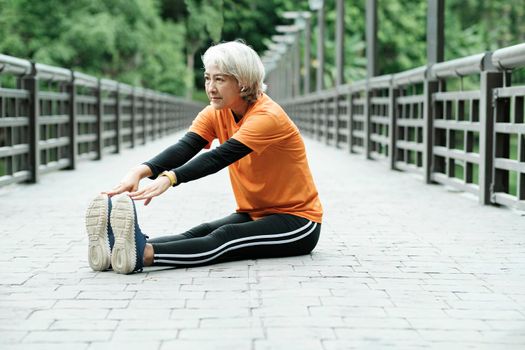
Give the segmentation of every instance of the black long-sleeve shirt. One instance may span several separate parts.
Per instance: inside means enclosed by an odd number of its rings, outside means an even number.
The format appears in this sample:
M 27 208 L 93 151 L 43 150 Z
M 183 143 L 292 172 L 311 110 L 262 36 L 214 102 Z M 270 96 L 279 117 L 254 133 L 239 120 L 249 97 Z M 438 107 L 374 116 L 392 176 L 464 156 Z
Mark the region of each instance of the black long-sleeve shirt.
M 215 173 L 247 155 L 253 151 L 250 148 L 235 139 L 230 139 L 218 147 L 208 152 L 202 154 L 192 159 L 195 155 L 207 145 L 208 141 L 203 138 L 199 135 L 193 132 L 187 132 L 177 143 L 171 146 L 150 160 L 143 163 L 151 169 L 153 174 L 150 178 L 154 179 L 162 172 L 166 170 L 174 171 L 177 179 L 176 185 L 194 180 Z

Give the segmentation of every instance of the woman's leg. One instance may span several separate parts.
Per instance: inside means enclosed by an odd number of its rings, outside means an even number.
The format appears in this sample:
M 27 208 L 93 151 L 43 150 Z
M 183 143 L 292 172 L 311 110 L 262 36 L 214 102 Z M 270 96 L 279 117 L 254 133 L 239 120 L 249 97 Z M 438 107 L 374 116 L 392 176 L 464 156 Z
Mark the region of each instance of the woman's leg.
M 247 222 L 252 220 L 248 214 L 244 213 L 234 213 L 228 216 L 211 222 L 200 224 L 181 234 L 164 236 L 150 239 L 146 242 L 151 244 L 156 243 L 165 243 L 199 237 L 203 237 L 209 234 L 218 228 L 227 224 L 231 224 L 242 223 Z
M 275 214 L 257 220 L 238 223 L 230 223 L 221 226 L 204 236 L 194 238 L 173 240 L 169 242 L 151 242 L 154 253 L 153 265 L 188 266 L 194 266 L 215 263 L 222 261 L 256 258 L 279 257 L 309 254 L 313 250 L 317 243 L 320 231 L 320 224 L 297 216 L 285 214 Z
M 145 246 L 143 258 L 144 266 L 151 266 L 154 261 L 154 250 L 152 244 L 167 243 L 178 241 L 191 239 L 199 237 L 204 237 L 223 225 L 247 222 L 252 220 L 248 214 L 244 213 L 234 213 L 226 217 L 210 222 L 199 225 L 181 234 L 165 236 L 149 239 L 148 240 Z

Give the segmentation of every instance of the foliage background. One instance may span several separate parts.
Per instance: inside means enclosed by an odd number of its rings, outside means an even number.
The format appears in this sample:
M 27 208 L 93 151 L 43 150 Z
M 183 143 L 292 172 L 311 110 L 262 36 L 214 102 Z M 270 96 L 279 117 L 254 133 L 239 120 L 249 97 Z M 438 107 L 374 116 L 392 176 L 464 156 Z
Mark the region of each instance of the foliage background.
M 20 0 L 0 0 L 0 53 L 76 70 L 178 95 L 202 99 L 202 71 L 200 56 L 211 43 L 242 38 L 262 55 L 269 37 L 275 33 L 275 25 L 288 23 L 280 15 L 286 10 L 308 10 L 307 1 L 285 0 L 53 0 L 40 1 Z M 525 3 L 521 0 L 447 0 L 445 18 L 445 59 L 451 59 L 515 44 L 525 42 Z M 381 59 L 379 68 L 380 74 L 393 73 L 424 65 L 426 53 L 426 0 L 378 0 L 379 51 Z M 365 0 L 345 2 L 345 81 L 350 82 L 364 78 L 366 73 L 364 18 Z M 325 40 L 327 69 L 324 78 L 326 87 L 333 86 L 334 74 L 335 0 L 325 0 L 327 30 Z M 312 65 L 315 69 L 316 22 L 314 14 L 312 22 Z

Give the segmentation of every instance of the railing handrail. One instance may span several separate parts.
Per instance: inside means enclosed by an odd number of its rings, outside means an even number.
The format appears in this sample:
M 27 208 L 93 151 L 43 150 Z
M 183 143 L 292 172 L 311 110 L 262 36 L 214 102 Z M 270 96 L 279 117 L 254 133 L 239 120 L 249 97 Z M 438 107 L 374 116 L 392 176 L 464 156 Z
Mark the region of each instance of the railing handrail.
M 32 66 L 31 62 L 27 60 L 6 55 L 0 53 L 0 74 L 10 73 L 16 75 L 26 75 L 30 74 L 32 70 Z
M 454 59 L 434 64 L 429 68 L 429 78 L 440 79 L 452 77 L 460 77 L 479 73 L 482 71 L 487 70 L 493 67 L 490 59 L 492 54 L 491 52 L 486 52 L 482 53 L 460 58 Z
M 96 77 L 83 73 L 75 71 L 73 71 L 73 73 L 74 81 L 75 85 L 82 85 L 94 88 L 98 86 L 98 80 Z
M 101 79 L 100 80 L 100 88 L 106 91 L 115 91 L 117 90 L 119 86 L 119 82 L 109 79 L 103 78 Z
M 37 78 L 42 80 L 51 81 L 70 81 L 73 77 L 73 71 L 68 69 L 39 63 L 35 63 L 35 73 Z
M 525 66 L 525 43 L 515 45 L 499 49 L 495 51 L 492 56 L 492 63 L 497 67 L 501 69 L 510 69 L 519 68 Z
M 3 102 L 0 117 L 0 141 L 3 145 L 0 151 L 0 186 L 27 181 L 38 182 L 40 175 L 65 168 L 74 170 L 79 160 L 100 159 L 107 153 L 119 153 L 124 146 L 129 148 L 186 127 L 194 116 L 201 110 L 204 104 L 150 89 L 130 85 L 106 78 L 100 78 L 65 68 L 31 62 L 27 60 L 0 54 L 0 75 L 10 75 L 15 77 L 16 85 L 0 88 L 0 98 Z M 12 138 L 8 135 L 19 135 Z
M 391 74 L 385 74 L 385 75 L 373 77 L 369 79 L 369 87 L 373 89 L 385 88 L 389 87 L 392 81 L 393 75 Z
M 427 73 L 428 68 L 429 67 L 425 65 L 395 74 L 393 76 L 393 83 L 395 86 L 406 85 L 406 84 L 422 82 L 425 78 Z
M 512 156 L 509 152 L 523 149 L 523 102 L 525 85 L 507 87 L 513 69 L 525 67 L 525 43 L 518 45 L 429 65 L 422 66 L 394 74 L 387 74 L 303 95 L 279 100 L 305 133 L 336 147 L 363 154 L 369 159 L 386 160 L 392 169 L 418 172 L 427 183 L 436 182 L 475 194 L 482 204 L 496 203 L 525 210 L 524 173 L 525 163 L 521 157 Z M 472 91 L 464 91 L 463 82 L 458 86 L 449 80 L 477 74 L 480 86 Z M 516 189 L 511 189 L 511 171 L 515 174 Z M 375 98 L 374 93 L 379 89 L 388 89 Z M 305 108 L 304 103 L 314 107 Z
M 128 84 L 118 82 L 118 90 L 123 93 L 133 94 L 134 88 L 134 87 Z

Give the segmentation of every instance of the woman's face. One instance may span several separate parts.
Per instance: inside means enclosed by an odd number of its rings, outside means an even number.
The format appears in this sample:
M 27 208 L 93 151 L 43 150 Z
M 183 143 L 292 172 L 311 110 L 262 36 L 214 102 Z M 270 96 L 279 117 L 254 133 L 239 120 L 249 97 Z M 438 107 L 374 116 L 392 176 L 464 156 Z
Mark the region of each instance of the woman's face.
M 219 71 L 218 67 L 215 65 L 210 65 L 212 66 L 206 67 L 204 76 L 205 80 L 205 89 L 211 105 L 218 110 L 226 108 L 232 109 L 235 112 L 245 106 L 246 102 L 240 95 L 240 89 L 238 81 L 233 76 L 225 74 Z

